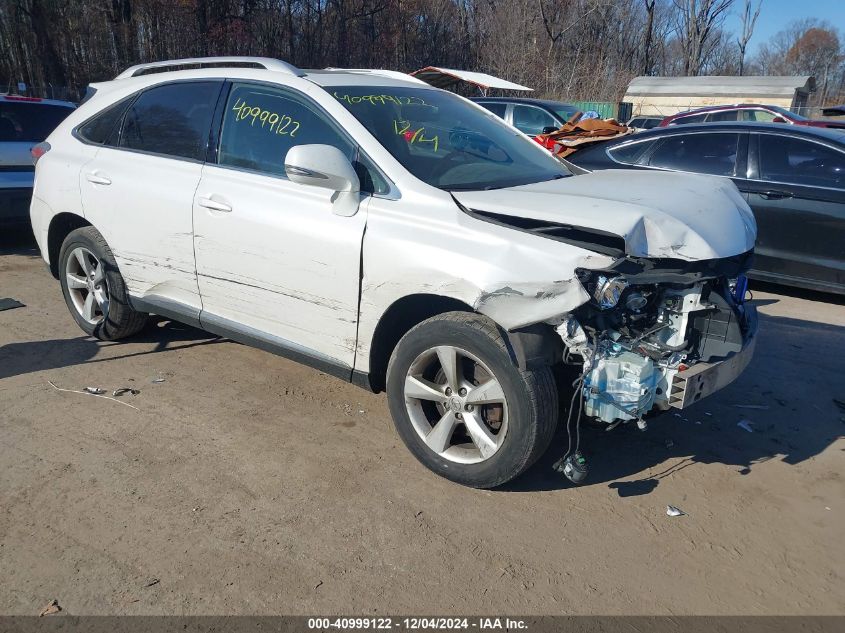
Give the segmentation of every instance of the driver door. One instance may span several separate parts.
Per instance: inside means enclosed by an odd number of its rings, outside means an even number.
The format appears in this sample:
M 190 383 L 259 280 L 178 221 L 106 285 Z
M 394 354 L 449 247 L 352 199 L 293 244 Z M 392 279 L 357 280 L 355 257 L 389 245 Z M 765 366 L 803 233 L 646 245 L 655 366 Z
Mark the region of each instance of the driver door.
M 233 83 L 229 92 L 221 122 L 215 162 L 205 164 L 194 199 L 196 271 L 203 308 L 201 322 L 209 329 L 223 333 L 230 331 L 268 350 L 283 348 L 286 354 L 348 379 L 355 353 L 361 249 L 369 199 L 364 193 L 357 213 L 349 218 L 333 214 L 331 190 L 290 182 L 285 173 L 284 160 L 289 148 L 301 144 L 327 144 L 340 148 L 352 161 L 358 149 L 318 107 L 296 90 L 259 84 Z

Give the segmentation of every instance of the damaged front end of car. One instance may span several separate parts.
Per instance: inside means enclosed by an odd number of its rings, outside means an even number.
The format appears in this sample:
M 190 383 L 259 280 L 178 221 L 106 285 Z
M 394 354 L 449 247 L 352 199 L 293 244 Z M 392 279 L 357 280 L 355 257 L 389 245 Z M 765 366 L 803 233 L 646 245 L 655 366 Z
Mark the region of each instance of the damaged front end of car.
M 583 414 L 609 429 L 632 421 L 645 430 L 648 416 L 661 411 L 684 408 L 731 383 L 747 365 L 753 353 L 757 323 L 755 308 L 745 302 L 747 287 L 745 274 L 751 266 L 757 229 L 752 212 L 733 183 L 718 178 L 683 174 L 610 172 L 524 186 L 501 191 L 462 193 L 454 196 L 462 211 L 472 218 L 558 244 L 554 252 L 579 258 L 565 284 L 557 281 L 553 293 L 521 286 L 520 300 L 490 292 L 476 309 L 487 313 L 514 334 L 532 323 L 554 328 L 554 346 L 562 344 L 561 362 L 574 370 L 574 382 L 559 385 L 571 398 L 566 425 L 570 441 L 567 452 L 555 466 L 576 483 L 586 478 L 586 464 L 579 451 L 577 431 L 572 443 L 572 421 L 577 429 Z M 552 251 L 535 241 L 538 250 Z
M 750 252 L 734 258 L 701 262 L 626 259 L 610 270 L 578 270 L 579 279 L 591 297 L 590 301 L 567 315 L 556 328 L 565 345 L 565 361 L 582 363 L 584 410 L 586 414 L 610 425 L 635 420 L 643 427 L 645 415 L 655 409 L 684 408 L 731 382 L 746 366 L 753 352 L 756 329 L 756 310 L 744 302 L 747 286 L 744 275 L 752 258 Z
M 588 302 L 564 316 L 555 328 L 564 343 L 564 363 L 577 366 L 581 371 L 576 381 L 567 429 L 572 421 L 572 413 L 579 395 L 577 424 L 582 413 L 611 429 L 623 423 L 635 422 L 642 431 L 647 427 L 647 415 L 674 408 L 683 409 L 732 382 L 746 367 L 753 353 L 757 327 L 756 309 L 745 302 L 747 283 L 744 273 L 749 268 L 752 256 L 750 251 L 739 256 L 724 259 L 694 262 L 630 258 L 624 258 L 607 270 L 578 269 L 579 279 L 590 297 Z M 573 481 L 581 481 L 586 475 L 586 464 L 576 445 L 574 454 L 571 446 L 557 467 Z

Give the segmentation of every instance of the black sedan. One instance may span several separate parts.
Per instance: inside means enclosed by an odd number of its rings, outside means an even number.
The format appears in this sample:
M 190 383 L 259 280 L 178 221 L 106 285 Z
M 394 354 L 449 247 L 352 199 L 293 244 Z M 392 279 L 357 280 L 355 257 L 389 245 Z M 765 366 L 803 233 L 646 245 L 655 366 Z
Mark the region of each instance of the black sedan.
M 759 123 L 710 124 L 657 129 L 590 146 L 567 157 L 566 161 L 576 174 L 605 169 L 652 169 L 710 174 L 731 178 L 746 198 L 756 217 L 759 232 L 751 278 L 827 292 L 845 294 L 845 131 Z

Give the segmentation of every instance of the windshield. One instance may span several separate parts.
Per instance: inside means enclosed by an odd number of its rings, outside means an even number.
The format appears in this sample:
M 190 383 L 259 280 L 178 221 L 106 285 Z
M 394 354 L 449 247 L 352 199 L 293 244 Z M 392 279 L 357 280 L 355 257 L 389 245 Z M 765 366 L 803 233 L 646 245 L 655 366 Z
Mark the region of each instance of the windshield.
M 766 107 L 779 113 L 789 119 L 802 121 L 809 120 L 808 118 L 786 109 L 781 107 L 775 106 L 766 106 Z
M 552 110 L 565 122 L 568 121 L 570 117 L 578 111 L 576 107 L 571 105 L 565 104 L 559 104 L 561 105 L 552 106 Z
M 470 105 L 456 95 L 440 90 L 412 88 L 388 88 L 349 86 L 334 88 L 331 92 L 376 138 L 399 162 L 415 176 L 428 184 L 446 190 L 477 190 L 502 188 L 550 180 L 571 175 L 564 166 L 534 143 L 487 111 Z

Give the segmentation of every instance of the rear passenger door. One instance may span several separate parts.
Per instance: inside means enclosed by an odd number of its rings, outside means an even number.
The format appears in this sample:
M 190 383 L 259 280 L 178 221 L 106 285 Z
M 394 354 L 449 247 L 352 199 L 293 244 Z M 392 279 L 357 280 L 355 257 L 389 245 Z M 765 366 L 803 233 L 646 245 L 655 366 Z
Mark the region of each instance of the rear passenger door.
M 142 308 L 153 311 L 160 306 L 175 307 L 189 317 L 197 318 L 201 307 L 194 260 L 192 204 L 206 153 L 214 109 L 223 81 L 190 81 L 163 84 L 146 89 L 136 97 L 102 113 L 80 126 L 76 135 L 84 142 L 92 143 L 102 139 L 102 145 L 92 160 L 83 166 L 80 175 L 80 188 L 85 216 L 103 235 L 110 246 L 131 295 L 150 302 Z
M 770 133 L 755 133 L 751 135 L 750 170 L 747 198 L 758 222 L 758 239 L 754 268 L 768 275 L 786 280 L 804 280 L 805 284 L 824 290 L 832 284 L 845 290 L 845 151 L 823 143 L 787 135 Z

